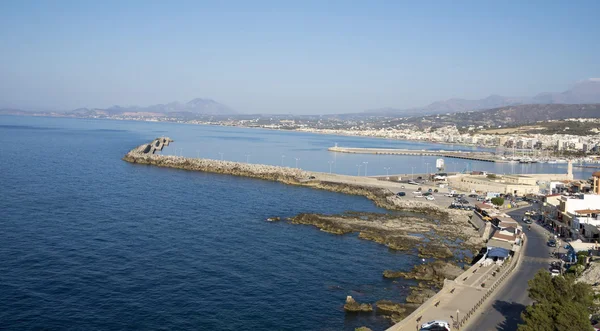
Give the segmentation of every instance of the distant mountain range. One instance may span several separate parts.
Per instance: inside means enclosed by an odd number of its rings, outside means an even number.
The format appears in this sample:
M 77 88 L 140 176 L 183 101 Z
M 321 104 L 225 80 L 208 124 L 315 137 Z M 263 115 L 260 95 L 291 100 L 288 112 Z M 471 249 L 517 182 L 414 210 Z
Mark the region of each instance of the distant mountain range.
M 385 108 L 365 111 L 364 114 L 373 115 L 404 117 L 451 113 L 478 110 L 489 109 L 501 107 L 528 104 L 587 104 L 600 103 L 600 78 L 592 78 L 576 83 L 573 87 L 566 91 L 558 93 L 542 93 L 532 97 L 508 97 L 497 95 L 492 95 L 482 99 L 476 100 L 458 99 L 456 98 L 432 103 L 424 107 L 405 109 Z
M 159 104 L 143 107 L 136 106 L 124 107 L 116 105 L 105 109 L 97 108 L 79 108 L 71 111 L 63 112 L 67 115 L 86 116 L 108 116 L 124 114 L 144 113 L 161 114 L 184 114 L 207 115 L 228 115 L 237 114 L 236 111 L 225 105 L 210 99 L 196 98 L 186 103 L 174 102 L 163 104 Z M 1 109 L 0 113 L 22 114 L 27 112 L 17 109 Z
M 470 126 L 488 126 L 495 127 L 500 126 L 504 127 L 531 124 L 539 121 L 560 120 L 571 118 L 600 118 L 600 103 L 593 104 L 533 104 L 509 106 L 477 111 L 460 112 L 449 114 L 428 115 L 420 117 L 413 117 L 406 120 L 405 123 L 410 123 L 420 127 L 454 125 L 461 127 Z

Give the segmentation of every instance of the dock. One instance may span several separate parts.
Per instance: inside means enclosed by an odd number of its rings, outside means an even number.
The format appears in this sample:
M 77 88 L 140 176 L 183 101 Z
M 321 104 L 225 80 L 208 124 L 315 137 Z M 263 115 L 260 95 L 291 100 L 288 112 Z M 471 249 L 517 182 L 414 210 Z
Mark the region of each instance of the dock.
M 493 153 L 481 152 L 449 151 L 441 150 L 422 150 L 400 149 L 369 148 L 363 148 L 341 147 L 336 146 L 328 148 L 328 150 L 333 152 L 363 154 L 390 155 L 424 156 L 434 156 L 472 160 L 486 162 L 507 163 L 509 161 L 498 158 Z

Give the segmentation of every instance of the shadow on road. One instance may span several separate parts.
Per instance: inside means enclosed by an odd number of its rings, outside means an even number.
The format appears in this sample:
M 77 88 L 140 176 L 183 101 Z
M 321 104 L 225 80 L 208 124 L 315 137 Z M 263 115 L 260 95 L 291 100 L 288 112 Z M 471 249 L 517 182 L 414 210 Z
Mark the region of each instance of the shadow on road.
M 502 301 L 497 301 L 493 303 L 493 308 L 501 314 L 502 314 L 505 320 L 499 324 L 496 329 L 506 331 L 510 330 L 511 331 L 516 330 L 518 325 L 521 321 L 521 312 L 527 307 L 521 303 Z

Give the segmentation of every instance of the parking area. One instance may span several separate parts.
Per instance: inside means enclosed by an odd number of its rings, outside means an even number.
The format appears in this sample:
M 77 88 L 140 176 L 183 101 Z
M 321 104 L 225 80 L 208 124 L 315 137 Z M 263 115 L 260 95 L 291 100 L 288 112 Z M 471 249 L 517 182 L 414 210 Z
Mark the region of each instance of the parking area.
M 392 190 L 395 193 L 403 192 L 406 194 L 400 198 L 407 200 L 422 201 L 427 201 L 435 204 L 441 207 L 447 208 L 455 201 L 455 197 L 446 196 L 453 190 L 447 187 L 440 187 L 434 183 L 424 181 L 413 184 L 409 184 L 407 180 L 404 182 L 399 182 L 400 186 Z M 477 202 L 476 198 L 468 197 L 468 193 L 464 192 L 457 192 L 457 194 L 466 194 L 463 199 L 468 202 L 463 205 L 472 206 Z M 434 200 L 429 200 L 422 194 L 430 193 Z

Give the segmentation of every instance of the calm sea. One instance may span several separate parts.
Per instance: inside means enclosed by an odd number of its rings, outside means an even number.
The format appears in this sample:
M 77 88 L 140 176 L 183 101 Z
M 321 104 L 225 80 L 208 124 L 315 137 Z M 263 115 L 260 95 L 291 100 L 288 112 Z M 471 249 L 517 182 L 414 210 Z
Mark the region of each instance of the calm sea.
M 289 217 L 302 212 L 338 213 L 350 210 L 382 212 L 365 198 L 258 180 L 129 164 L 120 159 L 131 148 L 164 134 L 176 140 L 166 153 L 295 166 L 313 170 L 330 171 L 353 174 L 367 161 L 369 174 L 385 173 L 384 166 L 401 173 L 435 162 L 435 158 L 347 155 L 333 155 L 325 150 L 333 145 L 411 148 L 440 148 L 439 145 L 274 131 L 159 123 L 2 116 L 0 120 L 0 190 L 0 330 L 29 330 L 34 329 L 113 330 L 351 330 L 362 325 L 382 330 L 389 324 L 375 315 L 347 316 L 342 308 L 346 296 L 351 295 L 360 301 L 373 302 L 379 299 L 403 300 L 412 282 L 406 281 L 391 282 L 381 278 L 384 269 L 409 269 L 419 260 L 415 256 L 390 251 L 381 245 L 358 239 L 355 235 L 337 236 L 324 233 L 311 227 L 264 221 L 269 216 Z M 447 149 L 466 149 L 458 146 L 442 146 Z

